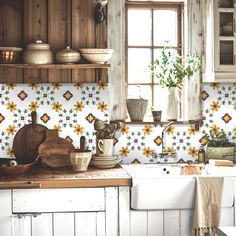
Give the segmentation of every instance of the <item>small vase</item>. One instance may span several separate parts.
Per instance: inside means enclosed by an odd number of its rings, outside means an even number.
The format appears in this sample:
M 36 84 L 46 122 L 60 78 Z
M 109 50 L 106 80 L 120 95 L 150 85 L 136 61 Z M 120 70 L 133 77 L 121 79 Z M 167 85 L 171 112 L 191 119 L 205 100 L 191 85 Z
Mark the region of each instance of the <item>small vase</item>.
M 170 88 L 166 88 L 166 105 L 165 116 L 166 120 L 175 121 L 177 120 L 178 116 L 178 98 L 177 89 L 176 87 L 172 87 Z

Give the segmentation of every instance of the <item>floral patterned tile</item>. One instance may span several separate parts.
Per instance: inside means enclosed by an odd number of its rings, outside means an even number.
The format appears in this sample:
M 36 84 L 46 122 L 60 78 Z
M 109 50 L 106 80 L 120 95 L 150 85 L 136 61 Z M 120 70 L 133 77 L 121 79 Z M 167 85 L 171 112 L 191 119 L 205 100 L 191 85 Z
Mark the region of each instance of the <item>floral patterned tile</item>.
M 30 115 L 31 111 L 37 111 L 37 122 L 46 126 L 51 129 L 56 129 L 61 137 L 68 138 L 77 148 L 79 144 L 79 139 L 81 135 L 85 135 L 87 140 L 86 144 L 88 148 L 96 152 L 95 132 L 93 128 L 93 122 L 96 117 L 105 121 L 109 121 L 109 91 L 107 85 L 102 83 L 98 84 L 66 84 L 16 84 L 0 85 L 0 155 L 3 157 L 10 157 L 13 155 L 12 146 L 14 136 L 19 129 L 30 122 Z M 124 163 L 147 163 L 159 161 L 175 161 L 179 159 L 190 160 L 196 160 L 198 150 L 201 144 L 206 142 L 203 131 L 209 132 L 211 130 L 216 133 L 223 129 L 226 131 L 231 141 L 236 142 L 236 84 L 213 84 L 203 84 L 202 89 L 202 99 L 203 125 L 199 131 L 194 130 L 193 126 L 189 125 L 173 125 L 166 130 L 163 140 L 162 135 L 163 126 L 157 125 L 124 125 L 116 138 L 116 143 L 114 147 L 115 154 L 121 157 Z M 168 159 L 158 158 L 153 153 L 161 153 L 163 143 L 164 145 L 164 151 L 172 152 L 176 152 L 176 156 Z

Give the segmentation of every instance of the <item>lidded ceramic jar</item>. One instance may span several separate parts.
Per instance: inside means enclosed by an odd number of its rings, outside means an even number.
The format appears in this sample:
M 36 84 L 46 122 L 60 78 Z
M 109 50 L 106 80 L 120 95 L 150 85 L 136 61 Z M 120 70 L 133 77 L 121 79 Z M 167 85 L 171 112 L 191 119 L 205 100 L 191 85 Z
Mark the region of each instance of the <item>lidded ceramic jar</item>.
M 50 49 L 50 45 L 48 44 L 43 43 L 41 40 L 38 40 L 34 43 L 32 43 L 28 44 L 25 50 L 23 55 L 23 59 L 24 63 L 29 64 L 52 64 L 53 62 L 53 54 L 51 50 Z
M 80 53 L 75 50 L 71 49 L 70 46 L 67 46 L 66 48 L 56 53 L 56 61 L 60 63 L 74 63 L 79 61 L 80 59 Z

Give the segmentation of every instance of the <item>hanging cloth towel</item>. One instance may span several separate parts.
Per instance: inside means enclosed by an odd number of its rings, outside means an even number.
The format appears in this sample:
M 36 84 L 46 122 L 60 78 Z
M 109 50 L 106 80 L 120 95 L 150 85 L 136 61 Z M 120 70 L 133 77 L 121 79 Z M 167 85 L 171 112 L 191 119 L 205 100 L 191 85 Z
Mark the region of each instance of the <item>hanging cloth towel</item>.
M 223 189 L 224 179 L 223 177 L 196 177 L 197 184 L 196 195 L 194 218 L 192 233 L 192 236 L 214 236 L 218 235 L 218 227 L 220 222 L 221 210 L 222 193 Z

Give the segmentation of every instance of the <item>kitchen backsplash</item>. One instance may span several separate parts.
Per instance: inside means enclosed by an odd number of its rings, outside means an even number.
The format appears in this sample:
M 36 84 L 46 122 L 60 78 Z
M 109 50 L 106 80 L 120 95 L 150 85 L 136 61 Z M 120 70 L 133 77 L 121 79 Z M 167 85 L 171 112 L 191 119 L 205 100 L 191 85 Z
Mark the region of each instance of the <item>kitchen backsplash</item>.
M 88 84 L 16 84 L 0 85 L 0 157 L 13 157 L 12 145 L 14 136 L 19 129 L 24 125 L 30 123 L 30 115 L 31 111 L 37 111 L 37 122 L 46 126 L 51 129 L 58 129 L 59 136 L 69 139 L 77 148 L 79 144 L 79 139 L 81 135 L 85 135 L 87 140 L 87 146 L 95 152 L 95 133 L 93 127 L 93 122 L 96 117 L 105 121 L 109 121 L 109 95 L 108 86 L 102 83 L 98 84 Z M 236 142 L 236 84 L 215 84 L 203 84 L 202 90 L 203 124 L 199 131 L 194 130 L 194 127 L 190 125 L 175 125 L 166 130 L 164 142 L 166 151 L 175 150 L 177 154 L 175 160 L 182 158 L 186 160 L 195 160 L 201 143 L 205 142 L 203 131 L 209 132 L 210 129 L 217 133 L 221 128 L 227 132 L 231 141 Z M 158 161 L 152 155 L 153 150 L 160 154 L 163 141 L 161 138 L 161 134 L 163 127 L 159 125 L 124 125 L 117 136 L 115 147 L 115 153 L 122 157 L 124 163 L 140 162 L 143 163 Z M 174 161 L 171 158 L 168 160 L 161 159 L 161 161 Z

